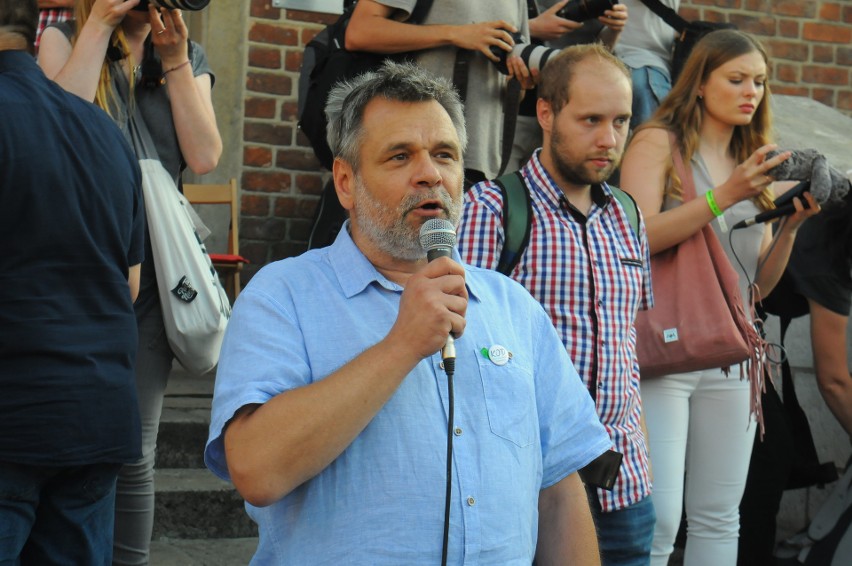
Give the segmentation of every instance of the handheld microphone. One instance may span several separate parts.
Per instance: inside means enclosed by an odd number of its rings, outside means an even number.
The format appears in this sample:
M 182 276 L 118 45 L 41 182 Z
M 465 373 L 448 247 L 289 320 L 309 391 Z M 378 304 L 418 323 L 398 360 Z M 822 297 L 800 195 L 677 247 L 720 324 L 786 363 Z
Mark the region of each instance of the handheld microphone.
M 421 245 L 427 254 L 427 258 L 429 262 L 441 257 L 450 257 L 452 254 L 452 249 L 456 243 L 456 234 L 452 223 L 445 219 L 433 218 L 426 221 L 421 228 L 419 237 Z M 455 360 L 456 356 L 453 337 L 449 335 L 446 343 L 442 350 L 442 358 L 445 362 L 450 359 Z
M 810 181 L 801 181 L 774 201 L 776 208 L 759 213 L 755 217 L 743 220 L 733 226 L 732 230 L 749 227 L 755 224 L 767 222 L 773 219 L 793 214 L 795 211 L 795 206 L 791 200 L 795 197 L 802 197 L 803 193 L 809 189 L 810 185 Z M 805 208 L 809 208 L 808 201 L 802 200 L 803 204 Z

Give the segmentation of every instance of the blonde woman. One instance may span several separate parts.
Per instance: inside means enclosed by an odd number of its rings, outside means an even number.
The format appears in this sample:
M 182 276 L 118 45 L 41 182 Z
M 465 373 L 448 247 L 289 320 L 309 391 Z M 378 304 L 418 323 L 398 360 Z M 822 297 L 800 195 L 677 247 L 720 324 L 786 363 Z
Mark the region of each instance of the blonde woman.
M 625 154 L 621 176 L 622 187 L 633 195 L 646 221 L 651 255 L 674 247 L 710 223 L 739 275 L 743 303 L 749 305 L 748 282 L 754 282 L 760 296 L 771 292 L 786 265 L 799 224 L 819 209 L 810 195 L 806 196 L 811 209 L 803 210 L 802 201 L 796 201 L 797 212 L 782 222 L 773 246 L 771 228 L 761 223 L 733 233 L 731 248 L 727 228 L 772 206 L 774 181 L 767 172 L 789 157 L 789 151 L 767 158 L 775 146 L 769 143 L 771 124 L 767 56 L 762 46 L 750 35 L 726 29 L 708 35 L 696 47 L 678 80 L 651 120 L 638 129 Z M 745 484 L 755 430 L 749 418 L 749 385 L 733 371 L 729 378 L 717 369 L 642 380 L 641 392 L 647 423 L 654 480 L 653 497 L 658 517 L 652 550 L 652 565 L 667 565 L 680 520 L 684 496 L 689 529 L 685 565 L 735 566 L 739 525 L 738 508 Z M 680 148 L 694 179 L 696 198 L 684 203 L 681 197 L 681 181 L 673 171 L 672 152 Z M 669 132 L 676 136 L 675 148 L 670 146 Z M 694 300 L 702 300 L 699 289 Z
M 139 0 L 78 0 L 75 11 L 76 20 L 49 27 L 42 36 L 38 63 L 47 75 L 67 90 L 96 103 L 109 113 L 127 135 L 129 118 L 137 109 L 150 134 L 160 160 L 178 184 L 185 166 L 200 175 L 215 169 L 222 150 L 222 142 L 216 125 L 211 96 L 213 77 L 201 45 L 188 41 L 188 32 L 180 11 L 141 6 Z M 173 357 L 165 336 L 149 240 L 146 236 L 146 252 L 142 270 L 140 295 L 135 305 L 139 334 L 139 345 L 135 370 L 142 423 L 142 458 L 133 465 L 126 465 L 120 474 L 117 487 L 114 564 L 147 564 L 153 521 L 154 496 L 153 473 L 155 445 L 163 397 Z

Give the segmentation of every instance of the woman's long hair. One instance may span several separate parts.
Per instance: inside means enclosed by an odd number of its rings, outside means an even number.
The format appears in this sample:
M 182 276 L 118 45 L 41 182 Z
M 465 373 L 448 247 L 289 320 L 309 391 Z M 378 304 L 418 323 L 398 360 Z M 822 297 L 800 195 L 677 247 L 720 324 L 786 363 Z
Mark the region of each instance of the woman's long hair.
M 116 106 L 116 94 L 112 86 L 112 75 L 110 67 L 109 49 L 102 64 L 94 102 L 114 118 L 113 111 Z M 120 25 L 115 28 L 110 38 L 109 47 L 116 49 L 123 53 L 129 67 L 129 79 L 130 87 L 129 91 L 132 98 L 135 82 L 134 63 L 128 41 Z M 75 11 L 76 29 L 72 43 L 75 44 L 91 12 L 95 0 L 78 0 L 75 4 Z
M 708 34 L 696 44 L 673 88 L 649 121 L 638 128 L 637 131 L 646 127 L 658 127 L 674 132 L 683 152 L 684 161 L 687 165 L 699 146 L 699 134 L 704 114 L 704 109 L 698 98 L 699 89 L 708 79 L 712 72 L 732 59 L 754 52 L 760 53 L 766 63 L 768 72 L 769 63 L 767 53 L 761 44 L 751 35 L 735 30 L 718 30 Z M 748 125 L 735 125 L 729 149 L 730 154 L 741 164 L 758 148 L 769 143 L 772 122 L 769 83 L 764 83 L 764 95 Z M 674 172 L 673 164 L 669 163 L 666 178 L 670 179 L 665 190 L 665 196 L 682 199 L 681 181 Z M 772 191 L 768 186 L 761 194 L 752 199 L 762 210 L 774 208 Z

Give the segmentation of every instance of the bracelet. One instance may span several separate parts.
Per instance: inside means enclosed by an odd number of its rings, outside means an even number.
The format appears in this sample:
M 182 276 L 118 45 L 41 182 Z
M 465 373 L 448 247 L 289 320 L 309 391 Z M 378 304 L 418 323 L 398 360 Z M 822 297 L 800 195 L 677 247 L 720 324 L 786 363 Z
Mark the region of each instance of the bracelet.
M 711 188 L 711 190 L 706 191 L 705 195 L 707 203 L 711 211 L 716 217 L 720 217 L 723 215 L 723 211 L 719 207 L 716 201 Z
M 162 73 L 162 77 L 164 78 L 166 74 L 179 69 L 189 64 L 191 60 L 187 60 L 183 62 L 167 70 L 166 70 Z

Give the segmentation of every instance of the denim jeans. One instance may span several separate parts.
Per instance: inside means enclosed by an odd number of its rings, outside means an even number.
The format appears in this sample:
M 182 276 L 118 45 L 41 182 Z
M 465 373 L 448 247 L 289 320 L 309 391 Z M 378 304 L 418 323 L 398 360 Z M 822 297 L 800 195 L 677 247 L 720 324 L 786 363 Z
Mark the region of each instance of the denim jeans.
M 641 67 L 635 69 L 630 67 L 633 86 L 633 92 L 632 115 L 629 129 L 634 130 L 642 123 L 648 120 L 672 88 L 670 78 L 659 69 L 652 67 Z
M 37 466 L 0 462 L 0 563 L 27 566 L 74 565 L 109 566 L 112 559 L 113 516 L 116 479 L 120 464 L 97 464 L 84 466 L 62 467 Z
M 590 506 L 598 533 L 598 540 L 602 566 L 649 566 L 650 556 L 656 518 L 655 510 L 651 498 L 647 497 L 628 507 L 606 513 L 602 512 L 596 494 L 591 494 L 590 499 Z

